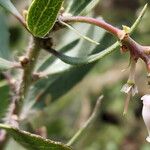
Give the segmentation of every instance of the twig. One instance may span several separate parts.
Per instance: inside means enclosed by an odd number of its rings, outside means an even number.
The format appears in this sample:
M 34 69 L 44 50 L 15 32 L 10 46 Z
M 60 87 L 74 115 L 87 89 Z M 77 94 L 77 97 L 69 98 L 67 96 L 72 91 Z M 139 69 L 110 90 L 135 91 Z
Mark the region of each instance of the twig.
M 74 133 L 76 134 L 68 141 L 67 145 L 69 146 L 73 145 L 78 139 L 80 135 L 81 136 L 83 133 L 89 126 L 90 125 L 93 123 L 99 112 L 102 99 L 103 99 L 103 96 L 100 96 L 97 101 L 95 107 L 91 116 L 90 117 L 85 123 L 77 132 L 78 133 Z
M 146 4 L 143 8 L 138 17 L 130 29 L 130 33 L 134 32 L 134 31 L 141 21 L 146 11 L 147 7 L 148 4 Z
M 101 43 L 99 43 L 84 35 L 83 35 L 77 30 L 72 26 L 66 23 L 61 21 L 60 19 L 59 22 L 65 26 L 66 26 L 71 30 L 74 32 L 81 38 L 88 41 L 89 42 L 93 44 L 99 45 Z

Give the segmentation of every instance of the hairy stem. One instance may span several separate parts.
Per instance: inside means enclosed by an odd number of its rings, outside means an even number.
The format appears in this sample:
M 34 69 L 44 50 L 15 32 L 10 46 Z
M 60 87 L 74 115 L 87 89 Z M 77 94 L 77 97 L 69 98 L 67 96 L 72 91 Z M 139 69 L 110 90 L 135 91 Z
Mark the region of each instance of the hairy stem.
M 21 62 L 20 60 L 23 69 L 23 73 L 21 78 L 21 82 L 17 85 L 13 85 L 13 92 L 12 101 L 10 105 L 7 113 L 6 114 L 5 118 L 3 119 L 4 123 L 5 124 L 9 124 L 15 127 L 18 127 L 18 122 L 19 117 L 18 117 L 22 108 L 24 98 L 26 95 L 32 83 L 32 73 L 34 69 L 34 67 L 40 51 L 40 48 L 38 39 L 34 38 L 32 38 L 30 42 L 28 50 L 26 56 L 24 56 L 24 60 L 23 58 Z M 0 131 L 0 142 L 1 148 L 7 141 L 7 137 L 6 132 L 2 131 Z
M 16 110 L 18 111 L 17 113 L 18 115 L 22 107 L 23 103 L 23 101 L 31 85 L 32 81 L 32 75 L 37 59 L 39 55 L 40 49 L 39 40 L 36 38 L 32 38 L 30 42 L 28 50 L 26 56 L 24 58 L 23 57 L 21 61 L 23 68 L 23 73 L 22 77 L 21 81 L 22 80 L 19 87 L 18 95 L 18 99 L 16 105 Z
M 12 101 L 10 105 L 7 113 L 4 119 L 4 123 L 6 124 L 10 124 L 17 127 L 18 125 L 18 116 L 20 115 L 20 111 L 21 111 L 24 99 L 30 87 L 33 82 L 32 81 L 32 75 L 36 61 L 38 57 L 40 51 L 40 47 L 39 42 L 37 38 L 32 37 L 31 41 L 30 39 L 29 47 L 27 51 L 26 56 L 22 56 L 20 59 L 20 63 L 23 69 L 23 72 L 21 76 L 21 82 L 19 82 L 15 85 L 15 89 L 12 97 Z
M 80 128 L 77 132 L 78 133 L 74 133 L 76 134 L 71 138 L 67 144 L 69 146 L 73 145 L 78 139 L 80 135 L 81 136 L 85 130 L 90 126 L 88 125 L 91 125 L 97 116 L 99 112 L 100 108 L 99 110 L 101 103 L 101 99 L 102 101 L 103 96 L 100 96 L 97 101 L 94 109 L 92 114 L 88 120 L 87 120 L 83 126 L 83 127 Z

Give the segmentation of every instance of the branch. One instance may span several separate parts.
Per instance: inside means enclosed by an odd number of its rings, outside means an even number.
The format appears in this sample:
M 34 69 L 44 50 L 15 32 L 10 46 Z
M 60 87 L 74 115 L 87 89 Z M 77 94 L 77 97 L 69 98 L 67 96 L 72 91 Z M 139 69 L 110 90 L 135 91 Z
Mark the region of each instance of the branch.
M 69 146 L 73 145 L 78 139 L 80 135 L 81 136 L 86 129 L 93 123 L 99 112 L 99 107 L 100 109 L 101 102 L 103 98 L 103 96 L 100 96 L 97 101 L 94 109 L 92 114 L 88 120 L 87 120 L 83 126 L 83 127 L 80 128 L 77 132 L 78 133 L 74 133 L 76 134 L 71 138 L 67 144 Z
M 33 82 L 32 81 L 32 75 L 37 59 L 39 55 L 40 50 L 39 41 L 37 38 L 32 37 L 31 41 L 30 42 L 28 50 L 26 56 L 22 56 L 20 59 L 20 62 L 22 66 L 23 70 L 23 72 L 21 76 L 21 81 L 20 83 L 18 82 L 15 88 L 15 91 L 12 98 L 12 101 L 9 107 L 8 112 L 6 115 L 5 119 L 4 117 L 4 121 L 6 124 L 10 124 L 14 126 L 18 126 L 18 122 L 20 111 L 21 111 L 24 99 L 29 90 L 30 87 Z
M 125 32 L 124 31 L 117 28 L 113 26 L 101 19 L 97 19 L 89 17 L 79 16 L 71 16 L 67 17 L 63 16 L 59 16 L 59 20 L 62 21 L 59 23 L 63 22 L 67 23 L 74 22 L 81 22 L 95 25 L 104 29 L 110 33 L 112 34 L 119 39 L 120 39 L 124 36 Z
M 24 98 L 26 95 L 32 83 L 32 74 L 34 70 L 35 65 L 37 61 L 38 55 L 39 57 L 40 48 L 39 39 L 34 37 L 32 37 L 32 38 L 29 45 L 28 51 L 26 55 L 26 56 L 21 57 L 20 59 L 21 65 L 22 63 L 23 71 L 22 80 L 19 86 L 18 95 L 17 106 L 16 105 L 17 112 L 18 110 L 19 112 L 22 107 L 23 102 Z M 16 113 L 18 114 L 20 112 Z

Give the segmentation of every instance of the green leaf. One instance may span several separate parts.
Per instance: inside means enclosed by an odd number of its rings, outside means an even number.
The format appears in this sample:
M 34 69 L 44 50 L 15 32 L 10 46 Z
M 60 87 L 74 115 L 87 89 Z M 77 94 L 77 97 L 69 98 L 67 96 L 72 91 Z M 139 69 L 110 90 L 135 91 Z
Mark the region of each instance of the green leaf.
M 2 12 L 4 11 L 0 11 L 0 36 L 1 34 L 0 39 L 0 56 L 1 58 L 8 59 L 8 60 L 12 58 L 11 57 L 12 54 L 9 48 L 9 31 L 8 26 L 6 22 L 6 15 Z
M 51 65 L 52 65 L 52 64 L 56 59 L 56 57 L 52 55 L 53 56 L 49 56 L 45 59 L 44 60 L 40 65 L 39 65 L 37 70 L 39 71 L 37 72 L 41 72 L 42 70 L 43 73 L 46 72 L 48 73 L 46 69 Z M 75 47 L 79 42 L 79 39 L 76 39 L 74 40 L 68 44 L 67 44 L 58 51 L 63 52 L 64 52 L 64 53 Z
M 60 75 L 61 70 L 63 74 L 63 70 L 66 69 L 66 64 L 63 68 L 62 63 L 62 61 L 60 65 L 60 69 L 53 69 L 55 68 L 55 64 L 51 69 L 51 67 L 56 60 L 57 58 L 54 56 L 52 55 L 45 58 L 43 62 L 39 65 L 38 64 L 37 71 L 42 73 L 41 74 L 41 75 L 45 75 L 54 74 L 54 76 L 50 77 L 47 79 L 45 79 L 41 80 L 34 85 L 31 89 L 25 101 L 24 108 L 23 106 L 22 115 L 21 113 L 22 118 L 26 117 L 30 111 L 33 106 L 36 102 L 35 100 L 37 95 L 45 91 L 45 89 L 49 87 L 49 85 L 53 83 Z M 74 40 L 68 44 L 67 44 L 60 49 L 59 51 L 63 52 L 67 52 L 71 49 L 75 47 L 79 42 L 79 39 L 76 39 Z M 42 91 L 41 87 L 45 87 L 44 88 Z M 58 72 L 58 76 L 57 74 Z
M 70 6 L 69 12 L 74 15 L 78 15 L 79 14 L 93 1 L 95 0 L 73 0 L 72 3 L 71 8 Z
M 19 143 L 25 147 L 29 150 L 36 150 L 34 149 L 39 150 L 71 150 L 71 148 L 59 142 L 52 141 L 48 139 L 45 139 L 40 136 L 33 134 L 30 133 L 25 131 L 20 130 L 16 128 L 14 128 L 10 126 L 2 124 L 0 124 L 0 128 L 5 130 Z
M 16 67 L 17 63 L 8 61 L 2 58 L 0 58 L 0 71 L 2 71 L 14 68 Z
M 48 86 L 45 86 L 45 91 L 42 91 L 41 95 L 37 98 L 39 98 L 37 102 L 44 99 L 44 97 L 48 95 L 50 96 L 52 101 L 53 101 L 59 98 L 65 94 L 74 86 L 80 81 L 81 81 L 86 74 L 93 68 L 96 63 L 97 62 L 93 63 L 77 67 L 72 67 L 65 72 L 61 74 L 60 75 L 59 77 L 57 74 L 56 78 L 57 77 L 52 83 L 49 82 L 50 78 L 46 79 L 45 78 L 45 82 L 50 83 Z M 119 46 L 118 42 L 114 44 L 107 49 L 103 51 L 103 54 L 106 55 L 112 52 Z M 108 50 L 109 48 L 109 52 Z M 71 80 L 70 78 L 71 76 Z M 41 87 L 43 87 L 42 85 Z
M 8 28 L 6 23 L 6 19 L 5 19 L 6 17 L 4 13 L 3 14 L 1 10 L 0 13 L 0 36 L 1 34 L 0 39 L 0 71 L 2 71 L 13 68 L 17 65 L 15 64 L 17 63 L 13 62 L 7 60 L 11 60 L 12 58 L 11 54 L 12 56 L 12 54 L 9 48 L 9 35 Z
M 53 51 L 56 53 L 54 53 L 57 57 L 58 58 L 64 62 L 71 65 L 85 65 L 91 63 L 93 63 L 101 59 L 111 53 L 115 49 L 119 46 L 119 42 L 114 43 L 112 46 L 111 46 L 107 48 L 103 51 L 96 54 L 91 55 L 87 57 L 71 57 L 63 54 L 56 51 Z
M 0 105 L 0 120 L 4 117 L 6 112 L 7 112 L 7 110 L 9 103 L 9 87 L 6 81 L 1 81 L 0 84 L 0 98 L 1 96 Z
M 57 77 L 52 83 L 48 82 L 48 79 L 47 81 L 48 85 L 40 96 L 37 102 L 38 103 L 42 100 L 43 100 L 47 97 L 45 97 L 48 93 L 50 96 L 52 101 L 53 101 L 59 98 L 65 94 L 74 86 L 80 81 L 83 79 L 83 78 L 89 71 L 94 65 L 95 64 L 88 64 L 90 65 L 86 65 L 79 67 L 72 68 L 68 70 L 69 71 L 63 73 L 58 76 L 55 77 Z
M 52 28 L 55 22 L 59 11 L 62 5 L 63 1 L 64 0 L 33 0 L 33 1 L 29 8 L 27 18 L 27 24 L 28 28 L 34 36 L 40 37 L 44 37 Z
M 0 5 L 5 8 L 5 9 L 11 13 L 15 16 L 19 18 L 23 18 L 22 17 L 15 7 L 11 2 L 10 0 L 0 0 Z
M 84 15 L 83 16 L 87 14 L 92 11 L 94 7 L 98 4 L 100 4 L 101 0 L 94 0 L 92 1 L 87 5 L 85 9 L 83 9 L 83 12 L 82 10 L 80 14 Z

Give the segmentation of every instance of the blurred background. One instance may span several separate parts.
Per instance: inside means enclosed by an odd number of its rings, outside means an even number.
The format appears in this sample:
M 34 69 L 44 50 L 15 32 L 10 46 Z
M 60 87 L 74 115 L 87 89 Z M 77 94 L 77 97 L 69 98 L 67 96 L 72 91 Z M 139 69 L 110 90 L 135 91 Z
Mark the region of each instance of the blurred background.
M 121 54 L 119 48 L 111 54 L 92 66 L 88 71 L 85 69 L 86 73 L 81 77 L 80 81 L 73 85 L 67 90 L 63 94 L 57 95 L 62 90 L 63 92 L 63 86 L 76 78 L 76 73 L 69 76 L 64 79 L 63 83 L 58 81 L 51 86 L 57 85 L 57 92 L 51 96 L 49 93 L 53 92 L 53 90 L 47 90 L 45 95 L 42 97 L 43 101 L 36 104 L 32 110 L 34 115 L 27 117 L 28 123 L 22 123 L 26 128 L 31 131 L 54 140 L 65 142 L 69 140 L 80 127 L 84 124 L 91 114 L 97 99 L 102 93 L 104 97 L 100 110 L 100 113 L 95 122 L 91 126 L 79 139 L 74 145 L 74 149 L 79 150 L 150 150 L 150 145 L 145 140 L 148 134 L 141 115 L 142 103 L 140 99 L 141 96 L 149 93 L 149 88 L 147 85 L 146 71 L 145 64 L 139 59 L 136 71 L 136 82 L 139 92 L 140 93 L 131 99 L 127 116 L 123 116 L 123 108 L 126 95 L 119 91 L 126 82 L 128 78 L 129 69 L 127 68 L 129 63 L 129 54 Z M 87 14 L 89 16 L 93 15 L 95 17 L 101 16 L 106 21 L 117 27 L 122 28 L 122 25 L 131 26 L 137 17 L 140 11 L 148 0 L 99 0 L 99 1 L 92 11 Z M 6 46 L 5 48 L 10 50 L 14 54 L 15 58 L 23 54 L 27 46 L 29 38 L 29 34 L 21 26 L 15 18 L 0 8 L 0 31 L 8 30 L 7 41 L 0 35 L 0 45 L 5 45 L 2 43 L 7 42 Z M 150 6 L 149 6 L 142 21 L 132 36 L 135 40 L 144 45 L 150 45 Z M 54 39 L 55 47 L 59 49 L 65 45 L 70 38 L 74 39 L 79 37 L 67 28 L 51 35 Z M 3 74 L 0 74 L 0 97 L 6 100 L 1 107 L 0 112 L 3 112 L 10 101 L 10 94 L 8 85 Z M 102 35 L 99 49 L 102 50 L 115 42 L 115 39 L 109 34 L 102 31 L 103 35 L 95 34 L 93 38 L 97 39 Z M 26 9 L 31 1 L 29 0 L 24 1 L 16 0 L 12 0 L 21 13 Z M 5 148 L 7 150 L 23 150 L 23 148 L 10 138 Z M 78 24 L 75 27 L 82 33 L 86 27 L 88 25 Z M 42 51 L 40 58 L 40 62 L 42 62 L 42 57 L 46 58 L 47 53 Z M 74 52 L 78 47 L 71 50 Z M 68 53 L 69 54 L 74 56 L 73 53 Z M 66 5 L 70 0 L 66 1 Z M 93 53 L 97 53 L 96 49 Z M 80 71 L 84 71 L 82 67 Z M 123 73 L 123 69 L 127 69 Z

